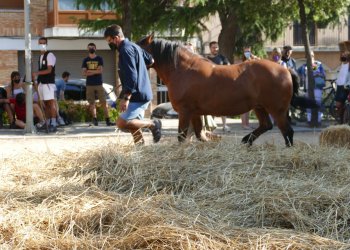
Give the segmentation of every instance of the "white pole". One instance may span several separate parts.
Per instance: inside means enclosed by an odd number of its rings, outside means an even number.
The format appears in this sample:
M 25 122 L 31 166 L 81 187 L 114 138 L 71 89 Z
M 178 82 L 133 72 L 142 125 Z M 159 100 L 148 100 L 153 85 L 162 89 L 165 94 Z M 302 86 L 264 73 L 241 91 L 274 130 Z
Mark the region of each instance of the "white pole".
M 30 1 L 32 0 L 24 0 L 24 7 L 25 17 L 24 21 L 25 25 L 25 63 L 26 69 L 25 73 L 26 85 L 26 123 L 25 132 L 28 133 L 35 133 L 34 125 L 33 120 L 33 107 L 32 84 L 31 59 L 31 36 L 30 29 L 31 25 L 30 20 Z

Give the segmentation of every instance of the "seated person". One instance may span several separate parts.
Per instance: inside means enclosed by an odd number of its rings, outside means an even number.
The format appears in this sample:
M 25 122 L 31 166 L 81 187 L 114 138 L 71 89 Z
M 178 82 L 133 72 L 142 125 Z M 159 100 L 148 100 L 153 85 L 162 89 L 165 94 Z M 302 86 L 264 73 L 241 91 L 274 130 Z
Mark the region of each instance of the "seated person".
M 19 128 L 24 129 L 26 124 L 26 110 L 25 95 L 24 93 L 20 93 L 18 94 L 17 94 L 15 99 L 10 99 L 10 103 L 14 104 L 15 116 L 16 116 L 15 125 Z M 39 129 L 45 129 L 45 122 L 42 111 L 37 103 L 33 103 L 33 111 L 34 117 L 38 118 L 39 122 L 36 124 L 36 128 Z
M 19 72 L 17 71 L 13 71 L 11 74 L 11 80 L 10 84 L 6 87 L 7 96 L 9 99 L 14 98 L 15 98 L 17 94 L 26 92 L 25 91 L 25 84 L 21 81 L 21 77 Z
M 7 98 L 7 94 L 5 89 L 0 87 L 0 128 L 4 127 L 3 126 L 3 116 L 4 110 L 7 114 L 9 119 L 10 124 L 10 128 L 14 128 L 15 127 L 14 122 L 14 116 L 10 106 L 9 101 Z

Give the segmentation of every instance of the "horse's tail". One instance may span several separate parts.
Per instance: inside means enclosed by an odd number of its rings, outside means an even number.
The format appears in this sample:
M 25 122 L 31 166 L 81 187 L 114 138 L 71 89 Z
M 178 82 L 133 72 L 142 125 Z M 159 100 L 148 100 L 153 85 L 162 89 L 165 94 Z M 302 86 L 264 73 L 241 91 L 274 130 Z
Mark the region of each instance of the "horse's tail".
M 310 98 L 303 96 L 298 96 L 299 92 L 299 85 L 300 79 L 297 73 L 293 69 L 289 69 L 290 74 L 291 74 L 293 85 L 293 95 L 291 101 L 291 105 L 295 108 L 302 109 L 311 108 L 311 109 L 315 108 L 319 108 L 319 106 L 316 102 L 316 101 Z

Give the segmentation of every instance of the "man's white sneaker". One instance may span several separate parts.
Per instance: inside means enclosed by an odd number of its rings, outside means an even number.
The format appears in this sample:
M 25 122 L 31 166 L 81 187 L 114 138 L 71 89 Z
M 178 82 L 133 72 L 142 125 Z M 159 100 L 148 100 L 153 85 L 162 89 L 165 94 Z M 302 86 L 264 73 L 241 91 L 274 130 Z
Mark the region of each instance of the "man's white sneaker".
M 57 121 L 58 125 L 61 126 L 65 126 L 66 125 L 63 118 L 60 116 L 58 116 Z
M 231 131 L 230 127 L 228 127 L 227 125 L 223 127 L 223 131 L 226 132 L 230 132 Z

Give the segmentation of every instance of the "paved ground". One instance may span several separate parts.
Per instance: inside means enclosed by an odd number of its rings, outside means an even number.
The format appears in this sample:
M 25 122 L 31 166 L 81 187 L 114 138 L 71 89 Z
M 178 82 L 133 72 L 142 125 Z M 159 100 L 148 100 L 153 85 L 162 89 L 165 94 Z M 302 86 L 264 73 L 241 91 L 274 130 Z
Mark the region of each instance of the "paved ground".
M 133 144 L 131 134 L 118 131 L 113 127 L 104 126 L 101 122 L 98 127 L 89 126 L 88 124 L 76 124 L 60 128 L 56 134 L 48 134 L 44 133 L 34 134 L 25 134 L 23 130 L 4 129 L 0 129 L 0 159 L 17 155 L 23 153 L 35 153 L 46 152 L 59 154 L 65 151 L 74 152 L 92 148 L 98 145 L 112 145 L 118 142 Z M 293 127 L 295 131 L 294 138 L 295 142 L 301 141 L 310 144 L 318 144 L 319 138 L 319 134 L 324 127 L 330 124 L 325 122 L 323 128 L 309 128 L 304 124 L 298 124 Z M 220 134 L 225 138 L 231 138 L 240 142 L 243 136 L 250 132 L 241 127 L 240 120 L 228 119 L 228 124 L 231 129 L 230 133 L 223 133 L 221 125 L 221 118 L 215 118 L 218 126 L 214 133 Z M 163 137 L 160 143 L 172 142 L 177 143 L 177 133 L 178 119 L 163 119 Z M 272 129 L 258 138 L 255 143 L 267 143 L 284 145 L 284 140 L 277 128 Z M 146 145 L 152 144 L 152 137 L 150 132 L 144 132 Z M 257 121 L 250 122 L 252 127 L 257 127 Z
M 19 129 L 0 129 L 0 140 L 4 139 L 37 138 L 63 138 L 86 137 L 104 137 L 102 136 L 113 137 L 128 136 L 130 134 L 117 131 L 115 127 L 109 127 L 100 121 L 99 126 L 90 126 L 86 123 L 77 123 L 67 126 L 58 128 L 58 132 L 53 134 L 53 133 L 48 134 L 44 133 L 37 133 L 29 134 Z M 218 128 L 214 132 L 218 134 L 224 134 L 228 136 L 248 134 L 249 130 L 243 129 L 240 124 L 240 120 L 234 119 L 227 119 L 227 123 L 231 130 L 229 133 L 223 133 L 221 125 L 221 118 L 215 118 Z M 163 131 L 164 136 L 175 136 L 177 132 L 178 120 L 176 119 L 162 119 Z M 324 122 L 322 128 L 310 128 L 304 123 L 299 123 L 293 127 L 296 134 L 301 133 L 318 133 L 330 124 L 329 122 Z M 273 130 L 268 132 L 268 134 L 273 133 L 279 133 L 278 127 L 274 127 Z M 253 128 L 258 126 L 256 121 L 252 121 L 251 125 Z M 149 133 L 145 133 L 146 137 Z

